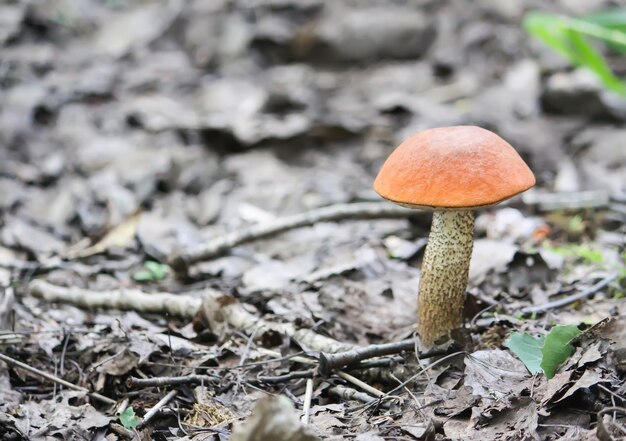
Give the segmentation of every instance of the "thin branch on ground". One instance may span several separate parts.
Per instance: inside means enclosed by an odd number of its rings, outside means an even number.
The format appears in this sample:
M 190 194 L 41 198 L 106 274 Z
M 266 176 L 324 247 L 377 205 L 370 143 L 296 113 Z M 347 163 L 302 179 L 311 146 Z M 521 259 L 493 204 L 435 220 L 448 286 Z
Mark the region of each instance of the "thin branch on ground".
M 618 274 L 612 274 L 588 288 L 580 292 L 540 305 L 534 305 L 523 308 L 520 312 L 525 315 L 529 315 L 535 313 L 542 313 L 552 309 L 557 309 L 571 304 L 589 297 L 596 293 L 614 281 L 618 278 Z
M 66 381 L 58 377 L 33 367 L 0 353 L 0 361 L 3 361 L 9 365 L 20 368 L 40 377 L 74 390 L 84 392 L 89 396 L 97 400 L 107 404 L 112 405 L 116 403 L 116 401 L 107 397 L 94 392 L 92 392 L 85 388 Z
M 355 346 L 343 343 L 305 328 L 299 329 L 292 323 L 274 323 L 266 321 L 249 312 L 234 298 L 212 290 L 205 290 L 204 300 L 191 296 L 166 293 L 145 293 L 139 290 L 124 290 L 95 291 L 74 287 L 62 287 L 37 279 L 30 283 L 30 291 L 33 296 L 52 303 L 64 303 L 87 309 L 108 309 L 129 310 L 139 312 L 167 314 L 190 319 L 199 312 L 215 333 L 223 327 L 231 327 L 251 335 L 258 327 L 257 336 L 269 331 L 280 333 L 290 337 L 303 347 L 311 350 L 332 353 L 350 350 Z
M 360 203 L 341 204 L 328 206 L 293 215 L 275 219 L 270 222 L 251 226 L 246 229 L 233 232 L 185 250 L 171 256 L 168 260 L 169 265 L 176 271 L 180 273 L 186 273 L 189 265 L 205 260 L 209 260 L 225 253 L 234 247 L 242 244 L 297 228 L 313 225 L 320 222 L 333 222 L 352 219 L 360 220 L 393 218 L 415 216 L 416 211 L 385 202 L 364 202 Z
M 284 383 L 292 380 L 299 379 L 308 379 L 312 378 L 315 374 L 316 369 L 309 369 L 307 370 L 290 372 L 286 374 L 274 376 L 258 376 L 257 379 L 258 381 L 269 384 L 275 384 Z
M 118 435 L 122 437 L 127 439 L 131 439 L 135 438 L 136 434 L 132 431 L 126 428 L 119 424 L 115 423 L 111 423 L 110 426 L 111 430 Z
M 355 348 L 348 351 L 331 354 L 320 353 L 320 374 L 327 375 L 334 369 L 355 364 L 370 358 L 381 356 L 397 354 L 404 351 L 413 351 L 415 347 L 415 339 L 407 339 L 398 342 L 379 344 L 375 344 L 364 347 Z M 425 352 L 419 354 L 419 358 L 428 358 L 441 355 L 446 355 L 452 352 L 454 348 L 449 347 L 445 348 L 438 348 Z
M 328 389 L 329 395 L 335 396 L 343 400 L 354 400 L 359 401 L 363 403 L 369 404 L 378 401 L 378 400 L 365 393 L 355 390 L 357 389 L 350 388 L 340 385 L 336 385 Z
M 9 322 L 10 322 L 10 318 L 13 312 L 14 302 L 15 298 L 14 293 L 14 288 L 11 286 L 7 286 L 0 294 L 0 330 L 10 329 Z
M 104 291 L 95 291 L 74 287 L 64 287 L 51 284 L 43 280 L 37 279 L 29 283 L 31 295 L 51 303 L 64 303 L 91 310 L 98 309 L 109 309 L 128 310 L 147 313 L 162 313 L 174 316 L 190 318 L 194 316 L 200 308 L 202 300 L 195 297 L 165 293 L 147 293 L 134 289 L 124 289 Z
M 589 191 L 549 193 L 545 192 L 528 192 L 522 195 L 522 199 L 526 205 L 537 205 L 540 209 L 545 211 L 562 210 L 572 210 L 586 208 L 603 207 L 608 205 L 609 201 L 609 192 L 605 190 L 589 190 Z
M 313 379 L 309 378 L 306 383 L 305 394 L 303 402 L 304 404 L 303 410 L 303 414 L 301 420 L 302 424 L 308 425 L 310 420 L 310 414 L 311 406 L 313 391 Z
M 159 387 L 195 384 L 213 383 L 221 381 L 221 377 L 209 375 L 198 375 L 195 374 L 191 375 L 172 377 L 161 377 L 145 378 L 129 377 L 126 381 L 127 386 L 130 388 L 136 388 Z
M 381 398 L 385 396 L 385 393 L 384 393 L 370 385 L 359 379 L 345 372 L 341 371 L 336 371 L 336 374 L 343 379 L 358 387 L 374 397 Z
M 172 390 L 166 395 L 149 410 L 145 414 L 141 423 L 138 427 L 139 428 L 143 427 L 148 424 L 151 419 L 167 404 L 177 395 L 178 391 L 176 390 Z
M 441 364 L 446 361 L 451 359 L 458 355 L 462 355 L 466 353 L 465 351 L 460 351 L 447 355 L 439 359 L 427 366 L 423 368 L 418 372 L 390 391 L 384 396 L 388 396 L 394 393 L 403 388 L 410 383 L 429 370 Z
M 402 364 L 405 360 L 402 356 L 396 356 L 392 357 L 379 358 L 372 360 L 365 361 L 345 366 L 345 369 L 351 371 L 356 370 L 360 370 L 376 368 L 389 368 L 395 365 Z

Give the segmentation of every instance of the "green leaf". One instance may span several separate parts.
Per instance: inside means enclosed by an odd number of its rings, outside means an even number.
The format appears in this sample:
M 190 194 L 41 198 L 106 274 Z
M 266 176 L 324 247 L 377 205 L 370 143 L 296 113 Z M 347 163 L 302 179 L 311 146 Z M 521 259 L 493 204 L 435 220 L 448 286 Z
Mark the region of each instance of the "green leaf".
M 524 20 L 523 25 L 528 32 L 544 42 L 553 49 L 568 59 L 572 63 L 576 63 L 576 58 L 566 43 L 564 33 L 564 27 L 561 19 L 557 16 L 535 11 L 527 14 Z
M 591 22 L 603 27 L 607 28 L 616 29 L 622 29 L 626 30 L 626 9 L 610 9 L 602 11 L 593 13 L 582 17 L 583 20 Z
M 576 326 L 570 325 L 560 325 L 552 328 L 545 338 L 545 342 L 541 350 L 542 355 L 541 366 L 548 379 L 553 377 L 558 367 L 570 357 L 574 351 L 574 347 L 569 343 L 582 332 Z
M 594 48 L 580 32 L 568 28 L 567 33 L 570 43 L 577 54 L 578 64 L 586 67 L 595 73 L 600 79 L 606 87 L 618 92 L 625 93 L 626 87 L 619 78 L 614 75 L 611 69 L 606 62 L 605 58 Z
M 505 346 L 507 347 L 522 361 L 532 375 L 542 372 L 541 365 L 543 356 L 542 351 L 542 347 L 544 343 L 543 337 L 534 337 L 526 333 L 520 333 L 514 332 L 505 342 Z
M 127 429 L 133 430 L 137 426 L 141 423 L 141 418 L 135 415 L 134 408 L 133 410 L 132 406 L 125 409 L 125 410 L 119 417 L 121 424 Z
M 571 341 L 578 336 L 581 332 L 576 326 L 570 325 L 561 325 L 553 327 L 546 336 L 534 337 L 526 333 L 512 333 L 510 337 L 506 340 L 505 344 L 525 365 L 532 375 L 543 371 L 548 379 L 553 377 L 558 367 L 571 356 L 574 351 Z
M 589 17 L 585 19 L 577 19 L 534 11 L 527 14 L 523 24 L 526 30 L 566 58 L 573 64 L 577 66 L 583 66 L 594 72 L 607 88 L 626 97 L 626 84 L 614 74 L 601 53 L 588 42 L 587 36 L 603 41 L 613 49 L 626 51 L 626 32 L 617 26 L 609 27 L 599 24 L 603 20 L 607 23 L 608 17 Z M 620 18 L 615 20 L 612 24 L 621 23 Z

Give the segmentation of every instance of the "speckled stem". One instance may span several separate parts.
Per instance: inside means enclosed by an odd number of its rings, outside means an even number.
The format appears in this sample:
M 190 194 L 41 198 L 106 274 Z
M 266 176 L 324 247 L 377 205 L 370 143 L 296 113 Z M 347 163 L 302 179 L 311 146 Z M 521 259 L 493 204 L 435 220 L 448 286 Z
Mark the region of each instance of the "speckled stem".
M 472 211 L 434 211 L 433 219 L 428 244 L 426 248 L 422 266 L 419 288 L 418 305 L 418 331 L 422 345 L 428 347 L 432 346 L 438 338 L 461 326 L 463 309 L 468 279 L 469 267 L 473 244 L 474 216 Z

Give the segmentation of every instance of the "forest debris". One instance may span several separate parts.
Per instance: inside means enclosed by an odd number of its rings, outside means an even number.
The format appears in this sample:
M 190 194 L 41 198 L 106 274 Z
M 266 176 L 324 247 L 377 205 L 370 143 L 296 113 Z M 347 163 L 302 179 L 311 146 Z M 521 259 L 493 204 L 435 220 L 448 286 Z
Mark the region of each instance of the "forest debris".
M 80 249 L 73 249 L 67 252 L 67 258 L 71 259 L 88 257 L 105 251 L 112 247 L 123 247 L 128 245 L 135 235 L 139 219 L 139 213 L 135 213 L 126 220 L 113 228 L 98 242 L 86 248 Z
M 557 403 L 571 396 L 580 389 L 588 388 L 602 382 L 606 381 L 602 376 L 598 369 L 589 368 L 585 370 L 580 378 L 558 399 L 553 402 Z
M 365 393 L 340 385 L 336 385 L 329 388 L 328 391 L 329 394 L 337 397 L 343 401 L 355 400 L 364 403 L 369 404 L 374 402 L 378 400 Z
M 596 435 L 600 441 L 612 441 L 623 438 L 626 434 L 626 428 L 623 424 L 623 418 L 626 413 L 626 408 L 613 406 L 602 409 L 598 414 L 598 423 Z M 620 420 L 616 419 L 614 415 L 619 415 L 621 416 Z
M 38 279 L 31 282 L 30 291 L 32 295 L 52 303 L 66 303 L 91 310 L 100 308 L 130 310 L 138 312 L 165 313 L 179 317 L 190 318 L 199 313 L 201 318 L 207 321 L 213 331 L 218 333 L 228 325 L 251 335 L 255 333 L 259 336 L 268 331 L 273 331 L 290 336 L 305 348 L 332 353 L 352 349 L 353 345 L 342 343 L 304 328 L 298 329 L 293 323 L 270 323 L 245 310 L 243 306 L 233 298 L 214 291 L 206 291 L 204 302 L 200 299 L 186 295 L 178 295 L 167 293 L 156 293 L 150 294 L 131 289 L 126 290 L 94 291 L 73 287 L 60 287 Z
M 216 401 L 213 401 L 209 403 L 195 403 L 189 413 L 185 418 L 184 423 L 195 427 L 206 428 L 210 428 L 230 423 L 236 419 L 236 415 L 229 409 Z
M 22 21 L 24 17 L 26 9 L 26 5 L 12 4 L 0 5 L 0 45 L 2 45 L 8 40 L 18 33 L 21 27 Z
M 360 362 L 367 359 L 387 355 L 391 355 L 406 351 L 415 351 L 417 347 L 417 341 L 414 339 L 408 339 L 397 342 L 381 344 L 375 344 L 364 347 L 355 348 L 351 350 L 332 354 L 328 354 L 320 353 L 320 373 L 327 376 L 331 370 L 346 366 L 355 365 Z M 454 344 L 443 348 L 439 347 L 434 348 L 426 352 L 422 352 L 418 354 L 420 359 L 429 358 L 444 355 L 448 355 L 456 349 Z
M 568 210 L 572 210 L 590 208 L 606 207 L 609 202 L 609 192 L 602 190 L 572 192 L 552 193 L 535 191 L 522 195 L 522 199 L 526 205 L 537 205 L 542 211 Z
M 53 375 L 33 367 L 0 353 L 0 360 L 11 366 L 23 369 L 34 375 L 41 377 L 79 392 L 85 393 L 97 400 L 107 404 L 115 404 L 115 400 L 106 397 L 94 392 L 90 392 L 88 389 L 75 385 Z
M 319 441 L 319 438 L 306 426 L 301 423 L 296 415 L 295 410 L 291 402 L 288 398 L 280 395 L 276 397 L 266 397 L 259 400 L 251 414 L 243 424 L 235 424 L 233 431 L 232 441 L 265 441 L 270 440 L 293 441 Z
M 126 385 L 130 388 L 163 387 L 166 386 L 173 386 L 187 384 L 199 384 L 215 382 L 220 380 L 220 377 L 210 375 L 192 374 L 191 375 L 171 377 L 161 377 L 143 378 L 129 377 L 126 381 Z
M 451 419 L 445 423 L 443 428 L 446 436 L 452 439 L 461 439 L 469 441 L 479 441 L 487 439 L 530 439 L 539 440 L 537 433 L 538 421 L 537 407 L 530 397 L 521 397 L 515 400 L 512 406 L 496 413 L 488 424 L 478 426 L 473 422 L 468 421 L 464 419 Z
M 159 3 L 143 5 L 132 10 L 121 11 L 107 20 L 96 36 L 95 41 L 95 47 L 105 53 L 117 58 L 122 57 L 132 50 L 140 49 L 162 35 L 173 22 L 182 9 L 184 2 L 177 0 L 168 0 L 166 7 Z
M 37 279 L 32 281 L 30 285 L 30 294 L 51 303 L 66 303 L 90 310 L 102 308 L 124 310 L 130 310 L 138 312 L 165 313 L 180 317 L 193 317 L 198 311 L 202 302 L 199 298 L 188 296 L 180 296 L 168 293 L 159 293 L 149 294 L 135 289 L 104 291 L 94 291 L 73 287 L 63 287 L 54 285 L 42 280 Z
M 9 322 L 10 317 L 13 311 L 14 301 L 15 298 L 14 293 L 14 289 L 12 286 L 2 287 L 3 283 L 0 287 L 0 330 L 10 329 Z
M 490 399 L 501 400 L 505 397 L 519 395 L 523 389 L 530 389 L 529 375 L 523 363 L 512 356 L 509 352 L 498 349 L 477 351 L 466 356 L 464 360 L 466 366 L 464 384 L 471 387 L 474 395 Z
M 169 257 L 168 262 L 176 271 L 185 272 L 190 264 L 219 256 L 235 246 L 296 228 L 313 225 L 320 222 L 334 222 L 351 219 L 380 219 L 412 216 L 411 210 L 384 202 L 361 202 L 363 203 L 341 204 L 333 205 L 315 209 L 310 211 L 290 216 L 286 216 L 267 223 L 253 225 L 247 229 L 230 233 L 226 235 L 184 250 Z
M 174 389 L 169 392 L 151 408 L 146 412 L 138 428 L 145 427 L 149 423 L 151 419 L 159 413 L 163 407 L 169 403 L 178 393 L 178 391 Z
M 37 256 L 42 257 L 61 253 L 66 247 L 65 243 L 46 230 L 30 224 L 22 219 L 7 214 L 1 233 L 0 239 L 5 246 L 26 250 Z
M 523 308 L 519 313 L 526 315 L 546 312 L 552 309 L 560 308 L 585 299 L 596 293 L 617 279 L 618 274 L 612 274 L 586 289 L 571 295 L 563 297 L 563 298 L 540 305 L 533 305 Z
M 339 62 L 346 63 L 379 60 L 383 58 L 394 58 L 399 59 L 418 58 L 428 49 L 435 39 L 436 33 L 432 23 L 419 11 L 393 7 L 383 7 L 368 11 L 357 8 L 347 8 L 343 10 L 332 10 L 313 28 L 305 28 L 296 37 L 294 42 L 296 54 L 311 61 Z M 341 25 L 337 23 L 336 14 L 341 16 Z
M 501 270 L 505 269 L 512 260 L 519 247 L 511 243 L 505 242 L 499 240 L 485 239 L 477 239 L 474 243 L 470 264 L 469 273 L 469 279 L 474 286 L 482 282 L 490 271 Z

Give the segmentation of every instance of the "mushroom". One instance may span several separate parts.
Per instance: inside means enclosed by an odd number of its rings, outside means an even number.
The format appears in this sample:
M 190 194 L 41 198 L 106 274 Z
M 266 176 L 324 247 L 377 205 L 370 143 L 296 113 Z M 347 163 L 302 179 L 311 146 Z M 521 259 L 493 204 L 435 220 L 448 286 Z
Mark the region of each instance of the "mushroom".
M 394 150 L 383 165 L 374 183 L 374 190 L 384 198 L 404 206 L 434 211 L 430 234 L 424 256 L 419 284 L 418 307 L 418 332 L 422 346 L 430 347 L 438 340 L 461 326 L 463 309 L 473 243 L 474 215 L 472 210 L 497 204 L 532 187 L 536 182 L 533 173 L 512 146 L 493 132 L 474 126 L 455 126 L 430 129 L 414 134 Z

